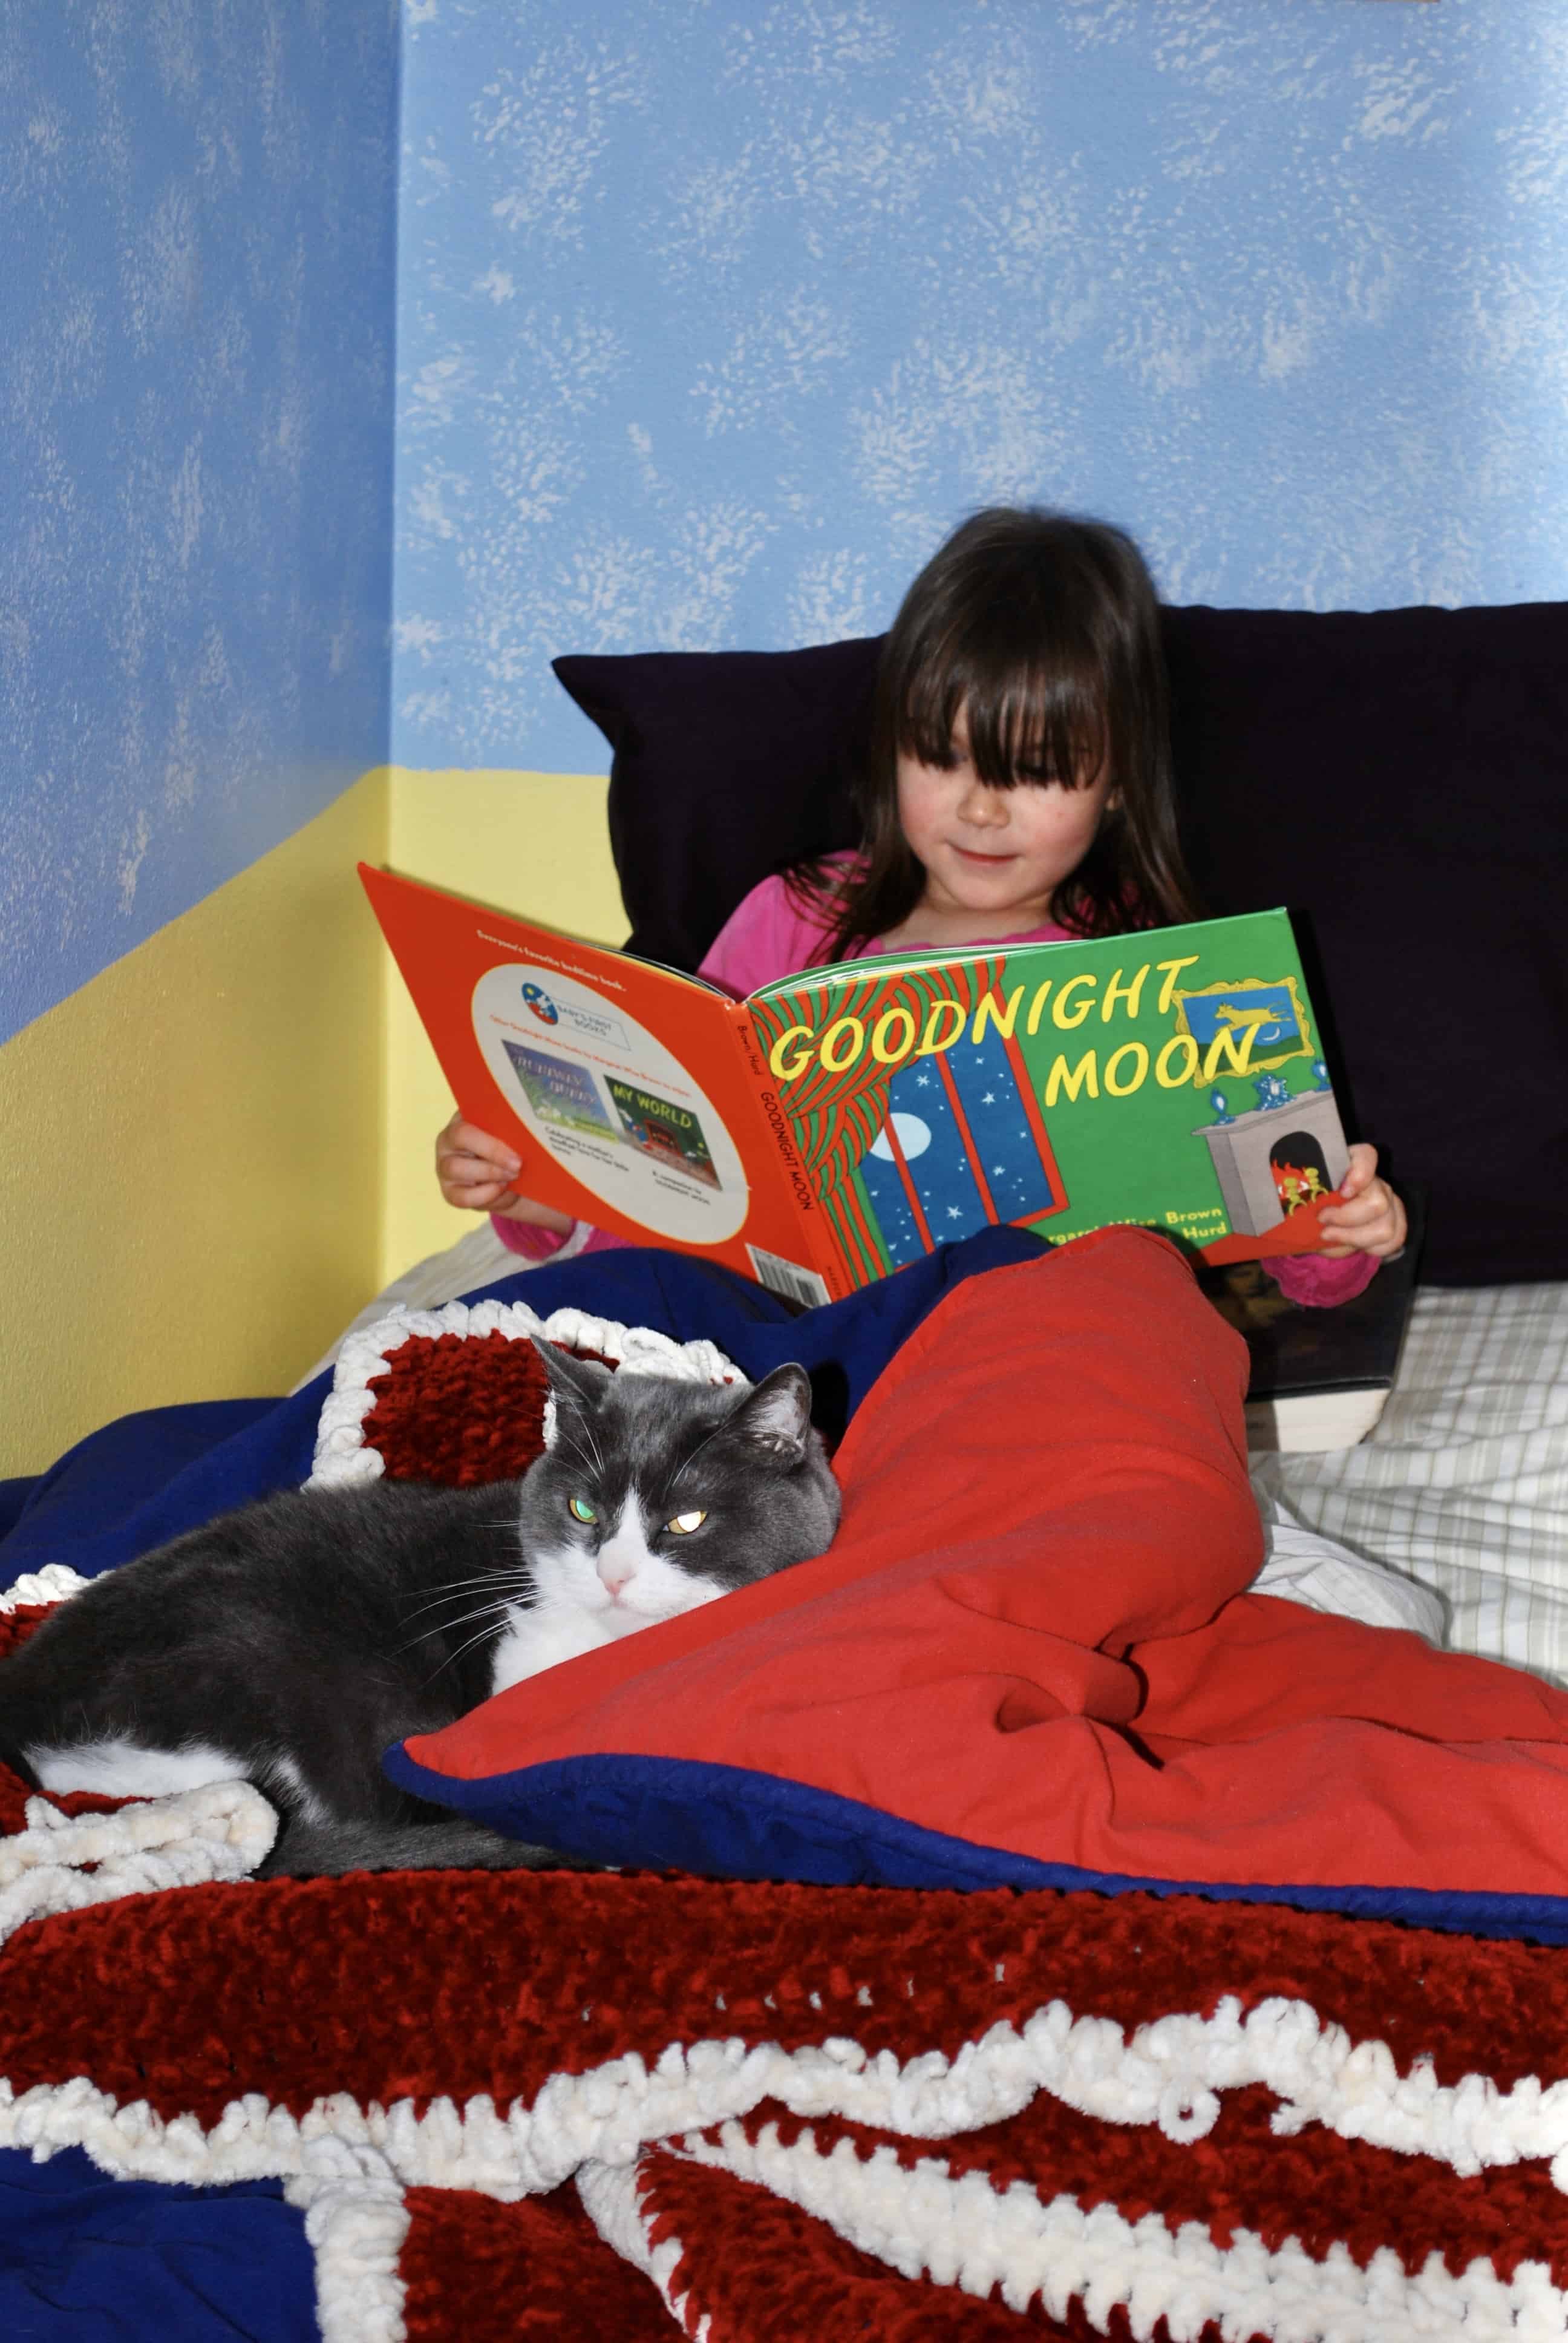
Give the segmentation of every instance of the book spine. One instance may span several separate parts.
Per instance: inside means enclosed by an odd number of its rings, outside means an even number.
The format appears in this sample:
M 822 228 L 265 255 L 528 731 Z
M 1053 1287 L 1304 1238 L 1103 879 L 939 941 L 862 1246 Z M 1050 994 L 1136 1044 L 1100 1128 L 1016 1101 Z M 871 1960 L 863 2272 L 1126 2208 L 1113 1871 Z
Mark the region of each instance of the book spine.
M 731 1011 L 730 1023 L 746 1068 L 750 1088 L 759 1109 L 758 1126 L 783 1178 L 776 1192 L 787 1197 L 806 1264 L 823 1281 L 832 1300 L 841 1299 L 854 1287 L 816 1190 L 797 1145 L 788 1115 L 769 1069 L 766 1053 L 747 1008 L 738 1003 Z

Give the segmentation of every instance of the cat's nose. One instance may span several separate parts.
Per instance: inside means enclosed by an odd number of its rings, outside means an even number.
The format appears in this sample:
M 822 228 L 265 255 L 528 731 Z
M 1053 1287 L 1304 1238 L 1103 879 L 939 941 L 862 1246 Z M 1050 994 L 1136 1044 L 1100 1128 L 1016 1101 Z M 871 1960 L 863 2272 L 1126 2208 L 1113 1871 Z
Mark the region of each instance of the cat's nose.
M 611 1533 L 599 1546 L 595 1561 L 598 1577 L 612 1599 L 617 1598 L 650 1558 L 641 1518 L 635 1498 L 628 1498 Z
M 598 1562 L 598 1573 L 602 1583 L 612 1597 L 616 1597 L 636 1574 L 636 1563 L 631 1558 L 605 1552 L 600 1554 Z

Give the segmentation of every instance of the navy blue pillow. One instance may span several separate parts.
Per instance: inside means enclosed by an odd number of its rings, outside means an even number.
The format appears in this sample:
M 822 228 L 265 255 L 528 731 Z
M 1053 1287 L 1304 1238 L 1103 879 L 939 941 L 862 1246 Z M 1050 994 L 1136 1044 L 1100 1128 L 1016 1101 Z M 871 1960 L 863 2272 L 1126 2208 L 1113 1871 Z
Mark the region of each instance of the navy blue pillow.
M 859 834 L 849 795 L 852 762 L 865 731 L 880 637 L 789 652 L 658 653 L 556 659 L 553 670 L 580 708 L 603 730 L 613 750 L 608 810 L 612 850 L 631 928 L 628 949 L 669 966 L 694 970 L 726 919 L 750 888 L 772 872 L 805 857 L 853 845 Z

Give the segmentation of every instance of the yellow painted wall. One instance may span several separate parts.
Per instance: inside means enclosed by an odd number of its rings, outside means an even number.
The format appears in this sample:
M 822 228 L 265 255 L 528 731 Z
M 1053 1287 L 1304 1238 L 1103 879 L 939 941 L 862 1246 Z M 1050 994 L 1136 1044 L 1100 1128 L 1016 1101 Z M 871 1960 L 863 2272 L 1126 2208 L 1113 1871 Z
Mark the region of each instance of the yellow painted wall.
M 608 944 L 624 941 L 627 927 L 609 850 L 606 805 L 608 783 L 602 777 L 549 776 L 511 771 L 425 771 L 392 769 L 390 833 L 386 862 L 397 871 Z M 388 957 L 382 1282 L 477 1225 L 474 1214 L 456 1212 L 442 1202 L 434 1180 L 434 1138 L 452 1111 L 451 1094 L 417 1016 Z
M 608 850 L 602 778 L 384 769 L 369 773 L 308 826 L 0 1048 L 0 1290 L 5 1296 L 0 1477 L 39 1470 L 72 1442 L 121 1413 L 173 1402 L 283 1392 L 391 1275 L 476 1224 L 442 1203 L 433 1180 L 433 1141 L 451 1099 L 355 875 L 364 859 L 612 943 L 626 931 Z
M 75 1439 L 129 1410 L 173 1402 L 286 1390 L 378 1283 L 385 954 L 354 872 L 357 859 L 385 860 L 388 829 L 388 777 L 372 771 L 304 829 L 0 1048 L 0 1290 L 5 1297 L 0 1474 L 35 1472 Z

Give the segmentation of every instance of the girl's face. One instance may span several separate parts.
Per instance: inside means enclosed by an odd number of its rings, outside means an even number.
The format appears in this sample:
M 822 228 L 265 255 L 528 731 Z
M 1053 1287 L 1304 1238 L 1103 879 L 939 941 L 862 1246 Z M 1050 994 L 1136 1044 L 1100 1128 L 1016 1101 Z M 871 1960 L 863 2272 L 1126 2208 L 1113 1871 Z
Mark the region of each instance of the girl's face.
M 900 827 L 927 876 L 920 910 L 939 916 L 947 940 L 980 940 L 1046 923 L 1054 890 L 1081 863 L 1095 837 L 1111 792 L 1108 765 L 1080 788 L 1069 789 L 1055 781 L 1023 781 L 1010 789 L 993 789 L 980 779 L 971 762 L 965 717 L 961 709 L 954 726 L 949 762 L 932 766 L 902 750 L 898 755 L 897 783 Z

